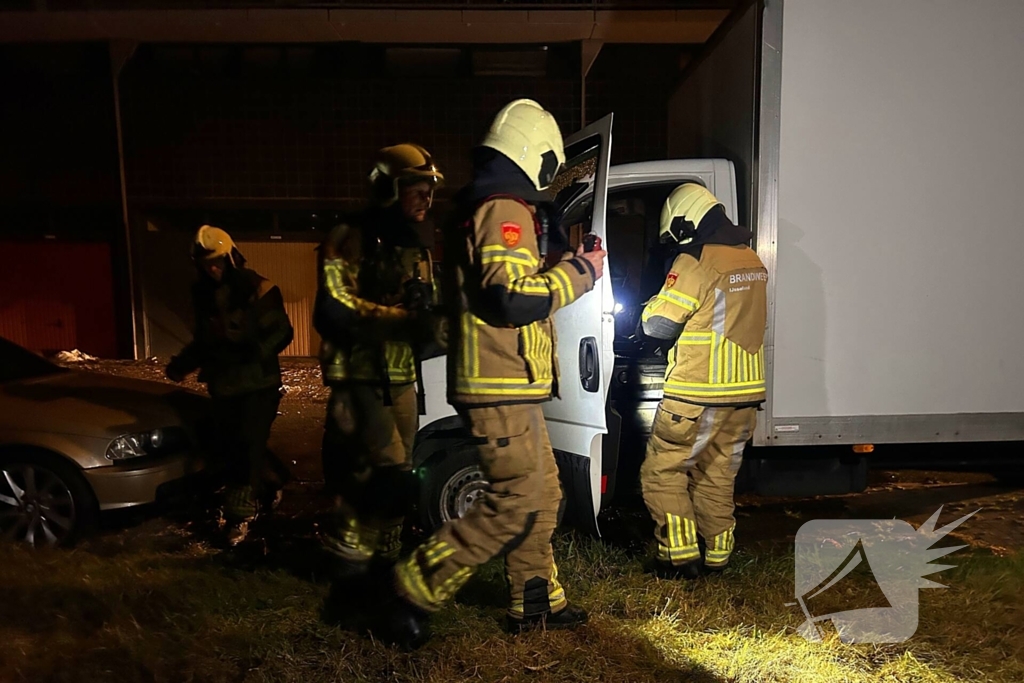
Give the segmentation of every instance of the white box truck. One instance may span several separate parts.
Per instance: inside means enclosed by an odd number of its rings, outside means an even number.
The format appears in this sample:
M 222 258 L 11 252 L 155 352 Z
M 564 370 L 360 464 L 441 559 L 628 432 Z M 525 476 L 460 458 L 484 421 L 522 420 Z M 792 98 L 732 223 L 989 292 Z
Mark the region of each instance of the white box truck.
M 609 167 L 611 116 L 572 136 L 562 191 L 563 224 L 602 235 L 610 256 L 602 285 L 556 316 L 563 396 L 546 405 L 549 430 L 576 519 L 596 530 L 596 515 L 615 487 L 632 486 L 661 389 L 664 360 L 630 338 L 641 303 L 659 286 L 665 274 L 653 253 L 661 203 L 675 185 L 701 182 L 720 197 L 732 218 L 755 229 L 755 247 L 769 270 L 769 317 L 766 338 L 767 397 L 747 459 L 762 489 L 785 493 L 787 480 L 816 483 L 821 493 L 863 486 L 863 461 L 843 458 L 854 445 L 1024 441 L 1024 286 L 1020 282 L 1024 237 L 1017 196 L 1024 181 L 1024 77 L 1024 3 L 1014 0 L 761 0 L 734 14 L 689 67 L 669 102 L 670 156 L 684 159 Z M 424 483 L 421 508 L 429 525 L 463 513 L 486 485 L 457 417 L 445 401 L 443 358 L 424 366 L 428 405 L 415 457 Z M 806 456 L 785 468 L 773 468 L 779 454 Z

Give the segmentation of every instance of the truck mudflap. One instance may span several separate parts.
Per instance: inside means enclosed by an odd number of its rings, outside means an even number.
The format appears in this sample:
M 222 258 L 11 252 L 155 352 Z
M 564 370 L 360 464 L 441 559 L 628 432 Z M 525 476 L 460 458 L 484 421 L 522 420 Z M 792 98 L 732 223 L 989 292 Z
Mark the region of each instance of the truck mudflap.
M 737 483 L 737 489 L 752 491 L 762 496 L 796 497 L 853 493 L 863 491 L 867 485 L 868 462 L 866 457 L 833 456 L 801 457 L 755 457 L 748 449 Z
M 563 508 L 566 514 L 561 521 L 563 525 L 570 524 L 588 533 L 600 536 L 597 520 L 597 513 L 594 509 L 591 485 L 591 458 L 555 449 L 554 453 L 559 469 L 560 479 L 563 489 Z

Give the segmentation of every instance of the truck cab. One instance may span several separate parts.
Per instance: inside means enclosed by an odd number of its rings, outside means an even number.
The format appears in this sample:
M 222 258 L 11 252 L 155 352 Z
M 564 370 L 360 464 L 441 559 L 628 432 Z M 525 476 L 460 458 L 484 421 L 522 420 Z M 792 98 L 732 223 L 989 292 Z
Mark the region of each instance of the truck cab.
M 559 397 L 544 405 L 548 431 L 558 463 L 569 517 L 580 527 L 598 534 L 597 515 L 610 501 L 618 483 L 634 486 L 656 407 L 661 399 L 665 360 L 658 350 L 634 341 L 633 334 L 644 303 L 660 287 L 665 275 L 657 248 L 660 210 L 669 193 L 683 182 L 697 182 L 708 188 L 724 203 L 728 215 L 735 220 L 737 203 L 734 164 L 725 160 L 681 160 L 648 162 L 609 167 L 611 116 L 567 139 L 567 167 L 554 186 L 560 211 L 560 227 L 574 249 L 584 234 L 595 233 L 603 239 L 609 254 L 604 276 L 595 289 L 555 315 L 561 376 Z M 477 462 L 475 446 L 453 408 L 446 402 L 444 357 L 422 364 L 426 403 L 413 459 L 420 482 L 419 524 L 428 530 L 464 514 L 488 485 Z

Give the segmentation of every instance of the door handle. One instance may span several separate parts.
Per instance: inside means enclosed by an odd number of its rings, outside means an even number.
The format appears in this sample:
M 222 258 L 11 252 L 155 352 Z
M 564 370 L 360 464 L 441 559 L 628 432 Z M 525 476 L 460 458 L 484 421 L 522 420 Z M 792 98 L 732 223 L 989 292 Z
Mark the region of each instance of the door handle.
M 586 337 L 581 339 L 579 351 L 579 367 L 580 379 L 583 389 L 588 392 L 595 393 L 599 390 L 599 381 L 600 373 L 597 341 L 595 337 Z

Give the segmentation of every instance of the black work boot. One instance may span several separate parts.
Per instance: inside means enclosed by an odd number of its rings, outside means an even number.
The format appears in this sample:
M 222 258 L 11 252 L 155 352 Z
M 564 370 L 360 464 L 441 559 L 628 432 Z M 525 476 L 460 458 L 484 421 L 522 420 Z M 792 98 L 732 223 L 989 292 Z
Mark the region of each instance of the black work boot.
M 680 579 L 689 580 L 694 580 L 698 579 L 703 575 L 701 570 L 702 564 L 700 560 L 693 561 L 678 565 L 674 565 L 670 563 L 658 560 L 654 560 L 647 566 L 647 572 L 655 574 L 659 579 L 674 580 Z
M 365 626 L 369 616 L 377 608 L 373 601 L 375 587 L 368 575 L 356 575 L 345 579 L 336 579 L 332 581 L 330 591 L 322 606 L 321 617 L 326 623 L 345 629 L 357 630 Z
M 545 630 L 571 629 L 585 624 L 588 620 L 588 614 L 585 609 L 571 604 L 566 604 L 566 606 L 557 612 L 546 612 L 529 615 L 519 618 L 508 616 L 506 624 L 507 631 L 514 634 L 526 630 L 537 628 Z
M 372 635 L 386 644 L 395 645 L 406 651 L 413 651 L 424 645 L 429 639 L 429 613 L 398 596 L 393 595 L 380 606 L 379 611 L 370 628 Z

